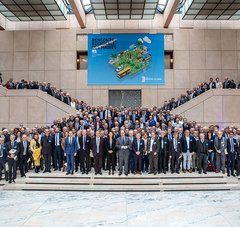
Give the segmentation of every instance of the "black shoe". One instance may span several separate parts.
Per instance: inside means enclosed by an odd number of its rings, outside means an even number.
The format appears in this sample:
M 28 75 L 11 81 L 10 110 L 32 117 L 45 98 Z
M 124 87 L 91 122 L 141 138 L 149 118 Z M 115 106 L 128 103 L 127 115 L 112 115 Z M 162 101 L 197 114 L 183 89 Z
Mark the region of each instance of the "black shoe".
M 166 171 L 164 171 L 164 174 L 166 174 Z
M 205 171 L 202 173 L 207 174 L 207 172 Z
M 102 175 L 102 172 L 99 172 L 100 175 Z
M 178 171 L 175 173 L 180 174 L 180 172 Z
M 153 174 L 155 172 L 148 172 L 148 174 Z
M 51 173 L 51 170 L 47 171 L 50 173 Z
M 26 175 L 21 175 L 21 177 L 26 177 Z
M 42 172 L 45 173 L 49 171 L 45 170 Z
M 14 179 L 11 181 L 14 183 L 16 183 Z
M 154 172 L 154 175 L 158 174 L 156 173 L 158 172 Z
M 128 176 L 128 173 L 125 173 L 125 176 Z
M 114 171 L 113 170 L 112 175 L 114 175 Z
M 108 175 L 111 175 L 111 171 L 110 172 L 109 170 Z
M 9 183 L 12 183 L 12 180 L 9 180 Z
M 57 169 L 60 171 L 61 171 L 61 168 Z
M 96 175 L 99 173 L 95 172 L 95 176 Z
M 234 174 L 230 174 L 234 177 L 237 176 L 233 173 Z
M 222 174 L 225 174 L 225 170 L 224 171 L 223 169 Z
M 122 171 L 121 173 L 120 171 L 118 175 L 121 176 L 122 175 Z
M 57 171 L 57 168 L 54 168 L 54 171 Z
M 200 174 L 201 174 L 201 171 L 197 172 Z
M 71 172 L 67 172 L 66 175 L 69 175 L 70 173 Z
M 75 173 L 71 172 L 71 176 L 72 175 Z
M 86 172 L 87 176 L 89 172 Z

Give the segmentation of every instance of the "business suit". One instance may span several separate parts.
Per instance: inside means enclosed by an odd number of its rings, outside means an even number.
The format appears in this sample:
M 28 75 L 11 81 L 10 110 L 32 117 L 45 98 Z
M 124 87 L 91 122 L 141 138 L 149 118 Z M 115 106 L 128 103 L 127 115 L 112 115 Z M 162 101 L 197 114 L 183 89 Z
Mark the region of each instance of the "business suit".
M 67 162 L 67 174 L 69 174 L 71 172 L 72 175 L 74 171 L 74 155 L 76 155 L 77 150 L 77 146 L 76 139 L 73 135 L 72 137 L 69 137 L 65 138 L 64 147 L 64 152 L 66 156 Z
M 104 139 L 101 137 L 94 137 L 91 141 L 91 146 L 94 158 L 94 164 L 95 174 L 101 174 L 102 163 L 102 159 L 104 146 Z
M 57 132 L 59 133 L 55 133 L 55 135 L 53 137 L 53 143 L 54 145 L 53 154 L 54 170 L 61 170 L 61 169 L 63 165 L 63 158 L 61 145 L 61 141 L 63 137 L 62 132 Z
M 214 140 L 214 145 L 216 152 L 216 170 L 218 173 L 221 169 L 224 174 L 225 172 L 225 168 L 226 156 L 225 152 L 227 148 L 227 141 L 225 137 L 221 137 L 221 139 L 220 139 L 216 136 Z
M 187 168 L 187 170 L 190 170 L 191 166 L 192 157 L 192 153 L 194 150 L 194 144 L 193 137 L 191 136 L 188 137 L 184 136 L 181 139 L 182 145 L 183 161 L 183 168 L 184 172 Z
M 5 165 L 7 156 L 7 150 L 5 145 L 4 144 L 0 144 L 0 181 L 2 178 L 2 169 L 4 170 L 5 178 L 5 180 L 9 180 L 7 178 L 6 169 Z
M 156 174 L 158 170 L 158 159 L 159 145 L 159 141 L 156 137 L 153 141 L 151 138 L 149 138 L 147 144 L 147 150 L 149 155 L 149 159 L 150 171 L 149 173 L 153 173 Z
M 169 156 L 171 156 L 171 172 L 174 173 L 174 172 L 179 173 L 180 164 L 179 162 L 179 158 L 182 151 L 182 147 L 181 140 L 180 138 L 177 139 L 173 138 L 173 139 L 169 141 Z
M 41 138 L 41 142 L 42 152 L 44 160 L 45 168 L 44 172 L 51 172 L 51 159 L 54 147 L 53 138 L 52 136 L 46 136 L 46 135 Z
M 240 144 L 238 144 L 238 147 L 236 155 L 237 167 L 237 176 L 239 176 L 240 174 Z
M 230 175 L 230 171 L 231 171 L 231 175 L 234 175 L 235 159 L 237 153 L 238 147 L 237 140 L 234 138 L 228 138 L 227 141 L 227 153 L 228 151 L 227 158 L 227 172 L 228 176 Z
M 196 152 L 198 159 L 198 169 L 200 174 L 202 171 L 202 169 L 205 174 L 207 170 L 208 153 L 208 140 L 204 139 L 205 140 L 200 140 L 200 139 L 196 141 Z
M 135 169 L 135 157 L 134 157 L 135 155 L 133 149 L 133 142 L 135 139 L 135 137 L 131 136 L 133 137 L 128 137 L 129 139 L 130 144 L 129 145 L 129 160 L 128 158 L 129 167 L 128 165 L 129 172 L 134 173 Z
M 119 174 L 122 174 L 123 170 L 123 163 L 124 165 L 124 172 L 126 176 L 128 173 L 128 169 L 129 153 L 130 142 L 128 137 L 124 136 L 125 137 L 121 137 L 117 138 L 116 145 L 117 150 L 118 149 L 119 166 Z M 126 146 L 126 148 L 122 148 L 122 146 Z
M 19 158 L 19 165 L 21 176 L 21 177 L 25 176 L 25 173 L 28 172 L 28 167 L 27 162 L 29 155 L 30 151 L 29 153 L 29 142 L 27 141 L 22 141 L 18 144 L 18 148 L 19 154 L 18 152 Z
M 168 165 L 168 158 L 169 146 L 169 142 L 167 138 L 168 137 L 159 137 L 159 147 L 158 164 L 158 173 L 166 173 L 166 172 Z
M 113 173 L 115 170 L 115 158 L 116 154 L 114 153 L 116 153 L 115 149 L 116 145 L 116 139 L 112 138 L 112 142 L 108 137 L 105 142 L 105 148 L 107 152 L 107 168 L 109 171 L 110 173 L 111 169 Z M 109 151 L 112 151 L 112 153 L 109 153 Z
M 17 175 L 17 161 L 18 151 L 19 153 L 18 148 L 18 143 L 16 141 L 12 142 L 8 141 L 6 145 L 7 154 L 8 170 L 9 168 L 8 173 L 9 182 L 10 181 L 15 180 Z M 11 155 L 11 152 L 10 152 L 13 148 L 15 151 L 15 153 Z
M 132 145 L 133 150 L 134 154 L 135 166 L 135 172 L 141 172 L 142 163 L 142 159 L 144 151 L 145 145 L 144 146 L 144 141 L 143 139 L 139 139 L 139 140 L 135 138 Z M 136 154 L 139 152 L 140 152 L 140 154 Z
M 82 173 L 85 173 L 85 171 L 88 175 L 88 173 L 91 169 L 90 164 L 90 156 L 91 138 L 88 136 L 81 136 L 80 138 L 79 136 L 80 151 L 79 155 L 80 161 L 80 169 Z

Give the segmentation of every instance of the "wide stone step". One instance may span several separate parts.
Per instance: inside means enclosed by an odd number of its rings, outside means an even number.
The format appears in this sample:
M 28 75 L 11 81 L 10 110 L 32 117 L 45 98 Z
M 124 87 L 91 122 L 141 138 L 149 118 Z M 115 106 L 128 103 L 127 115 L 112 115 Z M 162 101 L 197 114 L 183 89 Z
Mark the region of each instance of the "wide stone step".
M 216 184 L 218 185 L 212 184 L 208 185 L 204 184 L 192 185 L 68 185 L 50 184 L 52 185 L 44 184 L 8 184 L 3 187 L 3 190 L 27 190 L 50 191 L 200 191 L 223 190 L 240 190 L 240 185 L 238 184 Z

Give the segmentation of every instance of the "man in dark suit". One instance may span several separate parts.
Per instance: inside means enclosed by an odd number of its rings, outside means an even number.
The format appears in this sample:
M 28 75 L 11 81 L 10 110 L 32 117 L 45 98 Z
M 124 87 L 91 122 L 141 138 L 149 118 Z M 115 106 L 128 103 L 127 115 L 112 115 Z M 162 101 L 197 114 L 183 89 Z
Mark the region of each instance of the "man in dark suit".
M 15 182 L 15 181 L 17 174 L 17 165 L 18 149 L 18 144 L 16 140 L 15 142 L 15 135 L 12 134 L 10 137 L 10 141 L 6 143 L 7 156 L 9 176 L 9 183 Z
M 45 168 L 43 173 L 49 172 L 50 174 L 51 170 L 51 159 L 54 147 L 54 143 L 53 140 L 54 140 L 52 136 L 50 136 L 50 132 L 49 129 L 47 129 L 45 130 L 45 134 L 41 139 L 42 153 L 43 155 Z
M 229 77 L 225 77 L 225 79 L 223 83 L 223 89 L 226 89 L 230 88 L 231 81 L 227 78 Z
M 62 135 L 62 131 L 61 133 L 58 127 L 55 129 L 55 133 L 53 137 L 54 151 L 53 149 L 54 165 L 54 171 L 56 171 L 58 169 L 60 172 L 62 167 L 63 166 L 62 155 L 61 141 L 63 136 Z
M 28 139 L 26 134 L 23 134 L 22 137 L 22 141 L 18 144 L 19 158 L 19 165 L 21 176 L 21 177 L 25 177 L 25 173 L 28 172 L 28 167 L 27 163 L 30 151 L 29 153 L 29 143 L 27 139 Z
M 165 131 L 161 131 L 159 139 L 159 146 L 158 163 L 158 173 L 162 173 L 166 174 L 166 170 L 168 166 L 168 157 L 169 147 L 169 143 L 168 139 L 165 135 Z
M 2 169 L 4 170 L 5 178 L 6 182 L 8 180 L 7 177 L 5 164 L 6 162 L 7 151 L 6 147 L 4 143 L 4 138 L 0 137 L 0 180 L 2 180 Z
M 152 132 L 151 134 L 151 138 L 148 139 L 147 144 L 147 151 L 149 155 L 149 159 L 150 171 L 148 174 L 150 174 L 154 173 L 154 175 L 156 175 L 158 170 L 158 159 L 159 145 L 159 141 L 156 136 L 155 132 Z
M 208 140 L 205 139 L 205 137 L 204 133 L 200 133 L 199 138 L 200 139 L 196 140 L 196 144 L 195 148 L 198 159 L 198 171 L 200 175 L 202 172 L 202 170 L 204 174 L 207 174 L 207 170 L 208 152 Z
M 145 140 L 141 139 L 141 134 L 138 132 L 136 135 L 136 137 L 133 142 L 132 147 L 134 153 L 135 165 L 135 170 L 134 174 L 141 174 L 142 161 L 144 149 L 145 145 L 144 147 L 144 141 Z
M 64 155 L 66 156 L 67 162 L 67 171 L 66 175 L 69 175 L 71 173 L 73 176 L 74 168 L 74 156 L 76 156 L 77 152 L 77 144 L 76 137 L 74 136 L 72 131 L 69 131 L 68 137 L 65 138 L 64 149 Z
M 87 131 L 84 129 L 83 131 L 82 129 L 82 134 L 80 138 L 79 137 L 80 151 L 79 155 L 80 161 L 80 170 L 84 175 L 85 171 L 87 175 L 90 170 L 91 170 L 90 163 L 90 156 L 91 138 L 87 135 Z
M 174 132 L 172 140 L 169 141 L 169 155 L 171 162 L 171 173 L 173 173 L 175 172 L 179 174 L 180 173 L 179 170 L 180 167 L 179 158 L 182 151 L 182 146 L 181 139 L 179 137 L 178 132 Z
M 135 169 L 135 156 L 132 145 L 133 145 L 133 142 L 135 138 L 133 134 L 133 130 L 130 130 L 128 134 L 130 136 L 128 136 L 130 144 L 129 145 L 129 157 L 128 162 L 129 160 L 129 167 L 128 165 L 129 172 L 134 173 Z
M 189 130 L 185 130 L 184 135 L 181 139 L 182 144 L 183 162 L 183 172 L 186 173 L 186 170 L 190 172 L 190 173 L 192 172 L 191 167 L 192 153 L 194 150 L 194 142 L 192 136 L 190 136 L 190 134 Z
M 96 131 L 96 135 L 91 141 L 91 146 L 94 158 L 94 161 L 95 175 L 99 174 L 102 175 L 101 169 L 102 167 L 102 160 L 104 145 L 104 140 L 101 136 L 100 138 L 100 131 Z
M 216 84 L 213 80 L 213 78 L 210 78 L 210 81 L 208 85 L 209 89 L 216 89 Z
M 125 136 L 125 134 L 124 130 L 121 130 L 120 135 L 122 135 L 118 138 L 117 139 L 116 144 L 116 148 L 118 149 L 119 167 L 119 176 L 122 175 L 123 169 L 123 164 L 124 166 L 124 172 L 127 177 L 128 173 L 128 169 L 129 155 L 129 151 L 130 143 L 129 138 Z
M 237 153 L 238 147 L 237 141 L 234 137 L 234 133 L 231 131 L 229 135 L 229 138 L 227 140 L 227 154 L 228 152 L 227 157 L 227 175 L 230 176 L 230 172 L 231 170 L 231 175 L 234 176 L 235 176 L 234 172 L 235 164 L 235 158 Z

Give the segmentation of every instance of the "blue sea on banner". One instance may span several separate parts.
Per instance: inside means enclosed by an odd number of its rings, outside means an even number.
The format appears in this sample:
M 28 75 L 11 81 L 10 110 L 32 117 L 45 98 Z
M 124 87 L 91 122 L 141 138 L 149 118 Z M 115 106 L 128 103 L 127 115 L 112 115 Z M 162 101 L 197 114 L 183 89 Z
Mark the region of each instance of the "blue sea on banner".
M 88 34 L 88 85 L 161 85 L 165 84 L 164 67 L 164 34 Z

